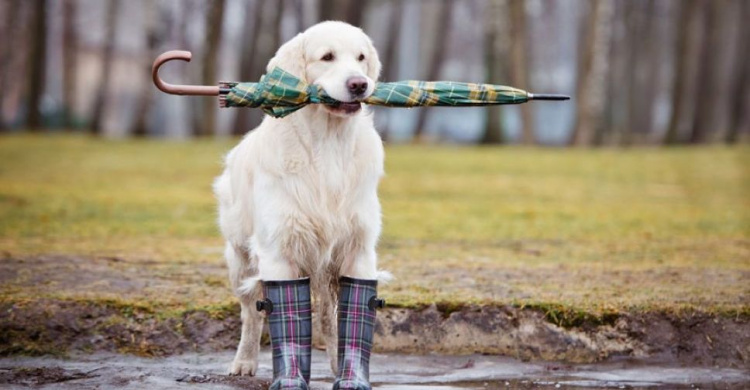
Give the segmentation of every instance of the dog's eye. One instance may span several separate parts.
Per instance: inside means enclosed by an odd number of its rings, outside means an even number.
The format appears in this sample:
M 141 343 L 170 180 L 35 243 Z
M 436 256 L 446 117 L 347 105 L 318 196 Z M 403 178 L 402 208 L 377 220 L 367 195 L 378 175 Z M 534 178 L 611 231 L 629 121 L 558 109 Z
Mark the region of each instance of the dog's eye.
M 358 58 L 359 61 L 363 61 L 365 60 L 365 56 L 364 54 L 360 54 Z
M 330 53 L 326 53 L 321 59 L 323 61 L 331 61 L 335 58 L 334 57 L 333 53 L 329 52 Z

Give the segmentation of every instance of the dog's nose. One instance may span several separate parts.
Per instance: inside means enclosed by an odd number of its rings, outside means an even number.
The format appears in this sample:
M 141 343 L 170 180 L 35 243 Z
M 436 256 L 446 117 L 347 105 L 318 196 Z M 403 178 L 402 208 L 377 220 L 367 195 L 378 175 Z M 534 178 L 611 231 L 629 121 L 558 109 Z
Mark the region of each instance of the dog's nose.
M 360 76 L 356 76 L 348 79 L 346 83 L 348 89 L 351 94 L 356 96 L 363 95 L 367 89 L 368 85 L 368 82 L 366 78 Z

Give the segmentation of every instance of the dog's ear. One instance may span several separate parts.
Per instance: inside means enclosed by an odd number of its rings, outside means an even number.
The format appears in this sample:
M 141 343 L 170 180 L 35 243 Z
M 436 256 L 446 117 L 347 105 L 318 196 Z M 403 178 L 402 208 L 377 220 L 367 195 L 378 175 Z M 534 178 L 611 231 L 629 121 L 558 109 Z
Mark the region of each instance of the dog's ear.
M 288 72 L 306 82 L 306 61 L 304 47 L 304 37 L 301 32 L 280 47 L 273 58 L 269 62 L 266 69 L 267 72 L 271 72 L 276 66 Z
M 377 52 L 372 42 L 368 40 L 368 50 L 367 63 L 368 67 L 367 76 L 374 81 L 377 81 L 379 78 L 382 66 Z

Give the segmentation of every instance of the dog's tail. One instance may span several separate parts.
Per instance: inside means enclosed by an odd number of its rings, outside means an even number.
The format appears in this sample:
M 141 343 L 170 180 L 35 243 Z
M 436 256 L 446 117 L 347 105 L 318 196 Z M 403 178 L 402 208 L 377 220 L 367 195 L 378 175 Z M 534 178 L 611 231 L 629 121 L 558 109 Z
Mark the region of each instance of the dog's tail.
M 380 282 L 384 284 L 391 282 L 394 278 L 393 274 L 391 272 L 383 270 L 378 270 L 376 274 L 376 279 Z

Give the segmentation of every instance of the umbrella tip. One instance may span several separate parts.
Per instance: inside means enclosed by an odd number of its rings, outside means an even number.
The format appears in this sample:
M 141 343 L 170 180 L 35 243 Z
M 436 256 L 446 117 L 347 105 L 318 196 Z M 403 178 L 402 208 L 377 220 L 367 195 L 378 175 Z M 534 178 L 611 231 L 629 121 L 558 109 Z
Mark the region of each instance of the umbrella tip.
M 554 94 L 535 94 L 529 93 L 529 99 L 532 100 L 544 100 L 555 101 L 570 100 L 570 97 L 566 95 Z

